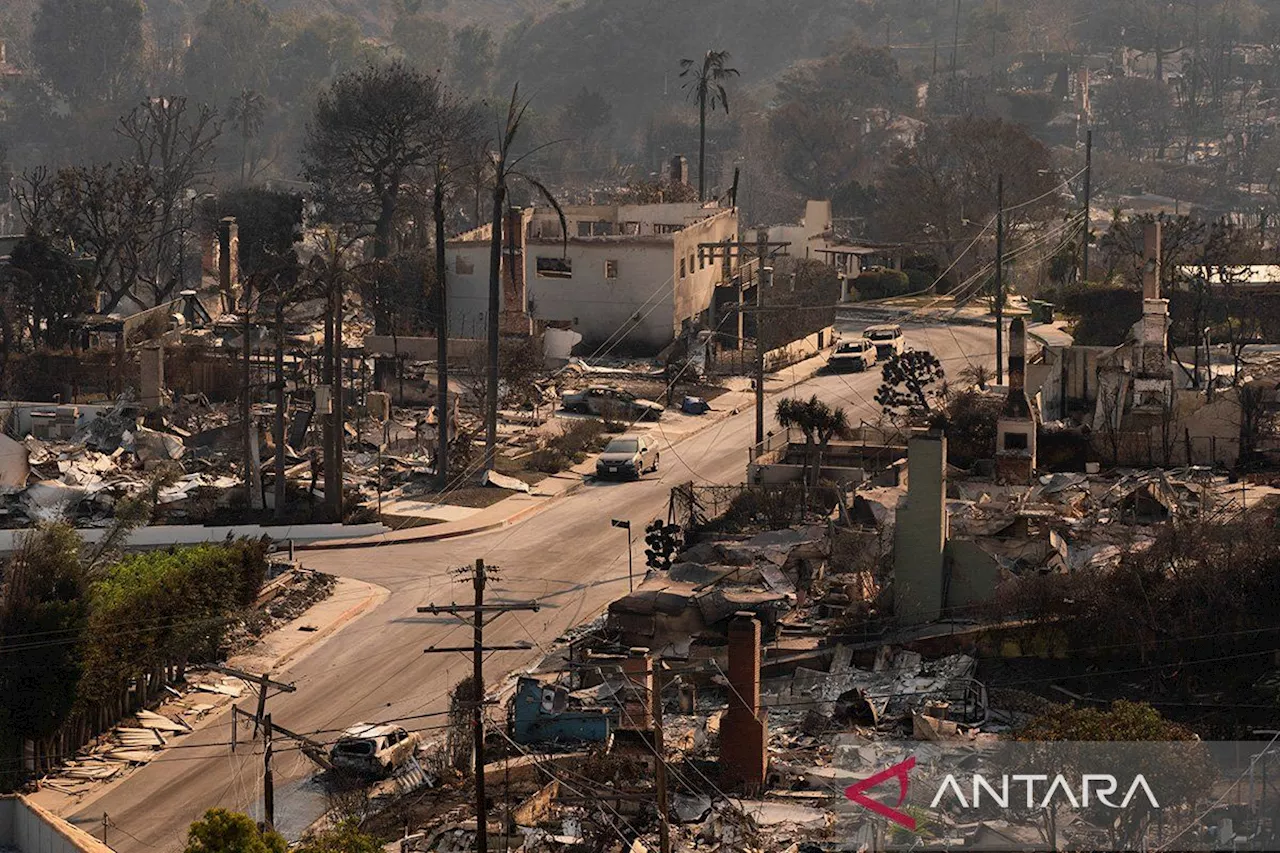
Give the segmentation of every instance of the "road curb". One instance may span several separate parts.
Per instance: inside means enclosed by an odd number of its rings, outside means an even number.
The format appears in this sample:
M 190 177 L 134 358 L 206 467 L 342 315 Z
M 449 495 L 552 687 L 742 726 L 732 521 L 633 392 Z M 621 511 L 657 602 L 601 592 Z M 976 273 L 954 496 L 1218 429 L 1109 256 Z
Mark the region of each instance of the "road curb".
M 375 600 L 389 596 L 389 591 L 376 585 L 365 583 L 371 588 L 368 596 L 342 613 L 327 625 L 314 633 L 302 643 L 275 660 L 270 668 L 273 671 L 286 665 L 303 652 L 308 651 L 322 640 L 334 634 L 365 611 Z
M 431 533 L 428 526 L 421 535 L 403 537 L 389 540 L 380 538 L 377 534 L 361 539 L 329 541 L 316 541 L 294 546 L 297 551 L 321 551 L 371 547 L 381 545 L 411 544 L 446 540 L 499 530 L 517 523 L 537 514 L 562 498 L 574 494 L 582 488 L 585 481 L 581 481 L 568 487 L 560 493 L 550 496 L 545 500 L 525 508 L 501 520 L 469 528 Z

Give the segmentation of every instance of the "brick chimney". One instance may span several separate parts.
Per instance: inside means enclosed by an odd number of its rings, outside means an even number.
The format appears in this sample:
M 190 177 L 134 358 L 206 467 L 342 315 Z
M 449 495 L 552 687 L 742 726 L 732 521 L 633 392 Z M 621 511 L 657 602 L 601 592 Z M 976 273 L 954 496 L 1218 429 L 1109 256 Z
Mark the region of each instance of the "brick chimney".
M 675 155 L 670 162 L 670 180 L 672 184 L 689 184 L 689 167 L 687 158 L 682 155 Z
M 1026 355 L 1026 332 L 1024 320 L 1018 317 L 1011 322 L 1009 332 L 1009 389 L 997 425 L 996 475 L 999 482 L 1014 484 L 1029 484 L 1035 472 L 1037 434 L 1035 414 L 1025 389 Z
M 651 696 L 654 684 L 653 673 L 653 663 L 649 655 L 649 649 L 641 647 L 630 648 L 628 656 L 622 662 L 622 670 L 628 682 L 623 700 L 623 713 L 619 728 L 647 731 L 652 724 L 651 706 Z
M 500 332 L 509 335 L 528 335 L 533 332 L 529 316 L 525 270 L 526 233 L 524 227 L 524 209 L 517 207 L 510 207 L 504 221 L 503 246 L 501 265 L 503 288 L 500 321 Z
M 235 296 L 239 281 L 238 250 L 238 226 L 235 217 L 226 217 L 219 222 L 218 264 L 219 284 L 223 302 L 222 307 L 224 312 L 234 311 L 235 305 Z
M 724 787 L 750 794 L 760 792 L 765 782 L 768 765 L 768 732 L 765 712 L 760 707 L 761 624 L 751 612 L 738 612 L 729 625 L 729 680 L 730 684 L 729 707 L 721 723 L 720 748 L 721 778 Z
M 1160 221 L 1156 221 L 1145 223 L 1143 231 L 1144 264 L 1142 277 L 1143 285 L 1143 300 L 1160 299 L 1160 279 L 1162 258 L 1161 254 L 1162 230 Z

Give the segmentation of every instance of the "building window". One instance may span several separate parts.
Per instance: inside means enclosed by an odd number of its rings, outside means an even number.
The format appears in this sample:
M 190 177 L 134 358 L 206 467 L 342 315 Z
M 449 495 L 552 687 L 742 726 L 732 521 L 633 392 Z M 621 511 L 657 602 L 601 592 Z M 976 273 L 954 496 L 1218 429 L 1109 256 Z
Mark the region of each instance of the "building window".
M 682 279 L 686 277 L 686 262 L 683 256 L 680 260 L 679 269 L 679 277 Z
M 666 224 L 656 223 L 653 227 L 653 233 L 657 235 L 672 234 L 682 230 L 683 226 L 676 224 Z
M 578 221 L 578 237 L 609 236 L 614 235 L 614 223 L 610 221 Z
M 1028 449 L 1028 436 L 1024 433 L 1006 432 L 1004 436 L 1004 448 L 1008 451 L 1024 451 Z
M 613 259 L 606 259 L 604 268 L 606 279 L 618 279 L 618 261 Z
M 691 276 L 695 269 L 695 256 L 692 254 L 690 254 L 688 264 L 689 269 Z
M 536 262 L 536 273 L 539 278 L 572 278 L 572 264 L 571 259 L 559 257 L 537 257 Z
M 460 254 L 455 257 L 455 273 L 459 275 L 472 275 L 475 271 L 474 262 Z
M 706 264 L 706 257 L 705 250 L 699 247 L 698 256 L 698 266 L 699 270 L 705 269 Z

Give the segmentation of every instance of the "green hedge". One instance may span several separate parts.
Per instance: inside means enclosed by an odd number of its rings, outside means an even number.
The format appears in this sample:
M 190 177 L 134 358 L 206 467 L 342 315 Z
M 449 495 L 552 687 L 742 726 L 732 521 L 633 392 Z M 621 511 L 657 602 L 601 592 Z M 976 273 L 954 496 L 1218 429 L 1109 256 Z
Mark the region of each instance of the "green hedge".
M 871 300 L 899 296 L 909 292 L 911 288 L 907 274 L 900 271 L 889 269 L 874 269 L 861 273 L 854 281 L 854 286 L 862 300 Z
M 101 701 L 131 679 L 160 668 L 216 655 L 234 614 L 252 604 L 264 580 L 267 565 L 265 540 L 240 540 L 219 544 L 205 544 L 129 555 L 109 568 L 89 588 L 89 611 L 80 699 L 86 705 Z

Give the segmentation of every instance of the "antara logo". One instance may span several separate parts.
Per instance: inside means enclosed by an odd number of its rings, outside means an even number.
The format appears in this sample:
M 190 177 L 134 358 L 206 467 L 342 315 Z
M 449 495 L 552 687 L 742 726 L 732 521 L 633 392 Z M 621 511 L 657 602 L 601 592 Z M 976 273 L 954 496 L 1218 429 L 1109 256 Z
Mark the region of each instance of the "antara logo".
M 1109 774 L 1084 774 L 1074 788 L 1061 773 L 1051 778 L 1045 774 L 1015 774 L 989 778 L 981 774 L 974 774 L 969 787 L 970 796 L 966 799 L 965 790 L 954 775 L 946 775 L 929 805 L 931 809 L 937 808 L 950 798 L 963 809 L 981 808 L 985 800 L 1002 808 L 1009 808 L 1018 787 L 1022 786 L 1025 797 L 1019 799 L 1029 808 L 1046 808 L 1052 803 L 1065 801 L 1075 808 L 1086 808 L 1094 803 L 1114 809 L 1127 808 L 1140 793 L 1153 808 L 1159 808 L 1158 801 L 1144 776 L 1140 774 L 1134 777 L 1122 799 L 1117 803 L 1112 799 L 1120 790 L 1119 779 Z M 916 819 L 900 808 L 906 799 L 909 787 L 909 772 L 916 766 L 916 759 L 912 757 L 845 788 L 846 798 L 913 832 L 917 824 Z M 866 792 L 891 779 L 899 781 L 898 801 L 891 806 L 871 798 Z M 1046 787 L 1037 789 L 1041 782 Z
M 846 789 L 845 794 L 848 799 L 861 805 L 897 824 L 911 830 L 916 829 L 916 822 L 913 817 L 895 807 L 891 807 L 871 798 L 862 793 L 891 778 L 897 778 L 899 782 L 899 796 L 895 806 L 901 806 L 906 799 L 909 783 L 908 773 L 916 765 L 916 760 L 913 756 L 903 761 L 852 785 Z
M 1025 804 L 1027 808 L 1046 808 L 1057 799 L 1064 798 L 1074 808 L 1087 808 L 1094 802 L 1113 809 L 1126 808 L 1140 791 L 1153 809 L 1159 807 L 1156 797 L 1142 774 L 1136 775 L 1120 803 L 1114 803 L 1111 798 L 1119 791 L 1119 783 L 1115 776 L 1107 774 L 1086 774 L 1081 777 L 1080 784 L 1073 788 L 1063 775 L 1059 774 L 1051 778 L 1044 774 L 1021 774 L 1000 776 L 996 785 L 980 774 L 973 774 L 971 788 L 971 800 L 966 800 L 962 787 L 953 775 L 946 775 L 929 807 L 937 808 L 949 790 L 961 808 L 969 809 L 981 807 L 984 796 L 1000 808 L 1008 808 L 1011 800 L 1011 781 L 1014 788 L 1021 784 L 1025 791 Z M 1036 783 L 1047 783 L 1042 798 L 1036 799 Z

